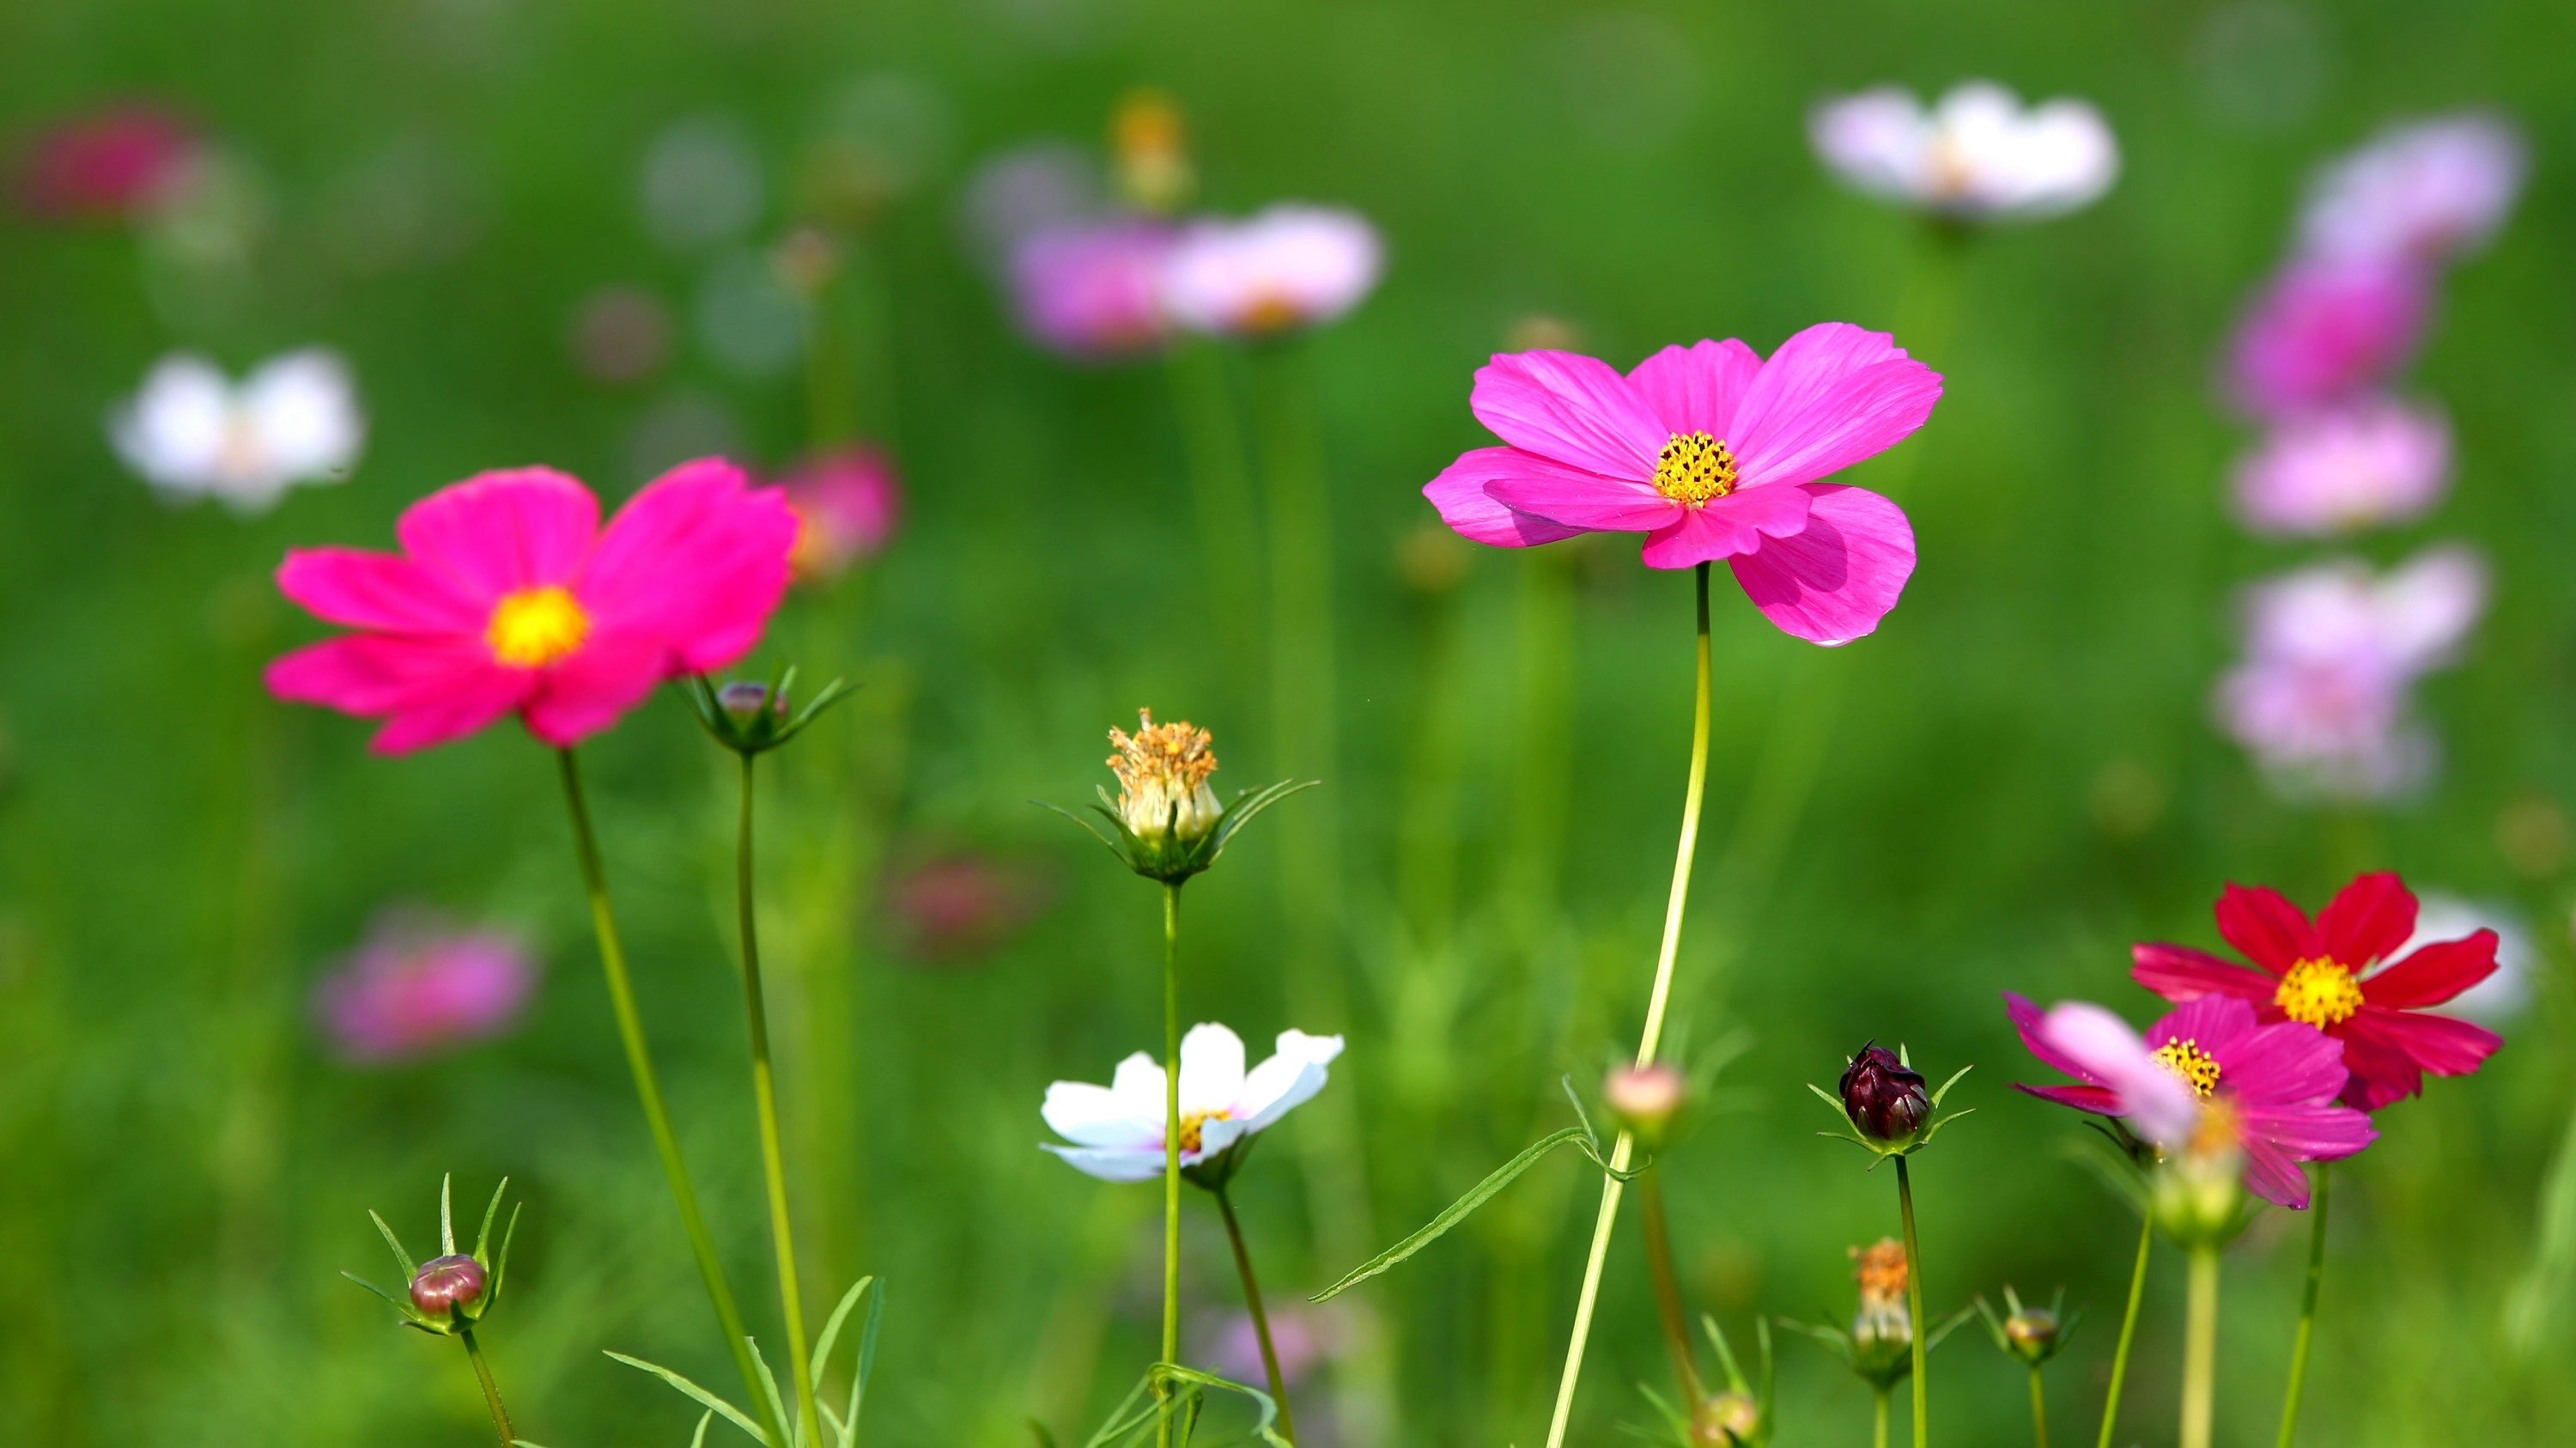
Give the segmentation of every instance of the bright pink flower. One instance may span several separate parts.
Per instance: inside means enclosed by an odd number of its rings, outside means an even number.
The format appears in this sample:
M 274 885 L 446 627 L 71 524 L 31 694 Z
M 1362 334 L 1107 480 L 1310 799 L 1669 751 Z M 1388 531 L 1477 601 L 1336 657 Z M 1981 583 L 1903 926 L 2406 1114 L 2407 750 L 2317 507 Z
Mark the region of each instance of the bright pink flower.
M 2316 536 L 2408 521 L 2425 513 L 2442 497 L 2450 481 L 2450 432 L 2440 413 L 2374 395 L 2348 405 L 2291 417 L 2274 426 L 2258 451 L 2242 459 L 2234 472 L 2237 511 L 2254 532 L 2278 536 Z
M 366 942 L 344 967 L 319 982 L 313 997 L 314 1012 L 346 1060 L 379 1064 L 415 1058 L 501 1033 L 515 1018 L 535 986 L 535 964 L 521 939 L 499 930 L 452 930 L 433 919 L 396 911 L 379 920 Z
M 1793 335 L 1766 361 L 1739 340 L 1666 347 L 1624 375 L 1592 357 L 1547 350 L 1498 355 L 1477 372 L 1470 407 L 1507 445 L 1466 452 L 1423 490 L 1447 523 L 1469 539 L 1499 546 L 1529 546 L 1592 531 L 1645 532 L 1644 563 L 1674 570 L 1724 558 L 1753 603 L 1782 630 L 1817 643 L 1835 645 L 1868 634 L 1895 603 L 1916 561 L 1912 529 L 1896 504 L 1868 490 L 1819 481 L 1900 442 L 1923 424 L 1940 396 L 1942 379 L 1882 334 L 1828 322 Z
M 2351 1079 L 2342 1096 L 2349 1105 L 2373 1112 L 2421 1091 L 2423 1074 L 2462 1075 L 2474 1072 L 2502 1043 L 2497 1035 L 2467 1021 L 2423 1012 L 2450 1000 L 2495 972 L 2498 936 L 2478 928 L 2464 938 L 2427 945 L 2389 963 L 2415 932 L 2418 903 L 2394 873 L 2368 873 L 2346 886 L 2314 920 L 2276 891 L 2228 885 L 2215 909 L 2218 932 L 2259 970 L 2179 945 L 2143 943 L 2133 947 L 2133 977 L 2139 984 L 2177 1003 L 2217 998 L 2246 1002 L 2266 1022 L 2294 1021 L 2318 1028 L 2341 1042 Z
M 853 562 L 874 558 L 886 545 L 902 513 L 902 493 L 890 459 L 878 448 L 862 444 L 829 449 L 807 458 L 782 481 L 785 498 L 799 524 L 791 561 L 796 580 L 805 583 L 825 583 L 845 572 Z
M 1172 229 L 1157 222 L 1130 220 L 1068 222 L 1037 231 L 1015 245 L 1009 259 L 1010 279 L 1021 324 L 1040 344 L 1078 358 L 1107 359 L 1148 351 L 1162 344 L 1171 328 L 1163 300 L 1163 267 L 1175 241 Z
M 2273 279 L 2236 330 L 2229 367 L 2230 390 L 2239 407 L 2259 417 L 2282 417 L 2341 401 L 2385 382 L 2411 358 L 2424 334 L 2432 302 L 2425 274 L 2411 264 L 2365 258 L 2300 260 Z
M 63 123 L 38 137 L 30 148 L 19 178 L 19 202 L 28 213 L 46 219 L 126 219 L 164 203 L 184 178 L 201 145 L 194 129 L 173 115 L 150 105 L 127 104 L 108 107 Z
M 2292 1022 L 2261 1024 L 2243 1001 L 2216 997 L 2183 1005 L 2161 1017 L 2142 1039 L 2112 1012 L 2085 1002 L 2064 1003 L 2043 1014 L 2029 999 L 2007 991 L 2007 1011 L 2032 1054 L 2081 1083 L 2069 1086 L 2016 1085 L 2023 1092 L 2094 1114 L 2128 1118 L 2147 1139 L 2171 1150 L 2188 1143 L 2207 1103 L 2223 1104 L 2245 1159 L 2245 1185 L 2259 1196 L 2294 1210 L 2308 1206 L 2309 1186 L 2297 1163 L 2347 1158 L 2375 1142 L 2377 1133 L 2365 1112 L 2333 1104 L 2347 1077 L 2340 1047 L 2313 1026 Z
M 2484 246 L 2511 212 L 2527 170 L 2527 149 L 2516 127 L 2496 116 L 2472 112 L 2394 125 L 2360 149 L 2336 161 L 2316 179 L 2302 219 L 2302 242 L 2311 254 L 2438 263 Z
M 677 467 L 638 492 L 601 531 L 595 497 L 579 481 L 543 467 L 491 472 L 441 490 L 407 508 L 398 524 L 400 555 L 339 548 L 292 550 L 276 574 L 282 592 L 324 620 L 359 630 L 289 654 L 270 665 L 265 679 L 276 696 L 388 721 L 371 742 L 377 753 L 402 753 L 462 737 L 515 710 L 538 739 L 561 748 L 608 727 L 665 679 L 722 668 L 751 650 L 787 585 L 796 518 L 776 489 L 749 489 L 740 469 L 720 459 L 703 459 Z

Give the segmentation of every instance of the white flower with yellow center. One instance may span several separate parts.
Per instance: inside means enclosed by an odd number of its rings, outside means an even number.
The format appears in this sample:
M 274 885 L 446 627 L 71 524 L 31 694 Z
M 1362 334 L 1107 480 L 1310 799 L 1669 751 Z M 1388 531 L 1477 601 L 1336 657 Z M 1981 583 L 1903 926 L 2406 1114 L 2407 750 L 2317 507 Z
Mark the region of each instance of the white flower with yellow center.
M 1970 81 L 1954 87 L 1929 109 L 1901 87 L 1884 87 L 1820 103 L 1809 115 L 1810 140 L 1820 159 L 1854 188 L 1920 209 L 1965 220 L 2042 218 L 2078 209 L 2104 194 L 2118 175 L 2118 144 L 2098 110 L 2084 101 L 2061 98 L 2026 108 L 2013 92 L 1992 82 Z
M 1221 1023 L 1196 1025 L 1180 1043 L 1180 1163 L 1184 1171 L 1221 1156 L 1318 1093 L 1327 1082 L 1327 1067 L 1343 1049 L 1342 1036 L 1315 1036 L 1293 1029 L 1278 1034 L 1275 1055 L 1246 1071 L 1244 1043 Z M 1166 1079 L 1163 1067 L 1143 1051 L 1120 1062 L 1109 1086 L 1061 1080 L 1050 1085 L 1040 1114 L 1048 1126 L 1074 1144 L 1047 1143 L 1044 1147 L 1091 1176 L 1110 1181 L 1135 1182 L 1160 1177 L 1165 1167 Z
M 245 514 L 266 511 L 292 484 L 340 482 L 358 455 L 366 431 L 348 368 L 337 354 L 316 347 L 272 358 L 235 385 L 215 364 L 191 354 L 175 354 L 156 364 L 135 396 L 112 414 L 111 439 L 120 456 L 166 499 L 178 503 L 212 495 Z

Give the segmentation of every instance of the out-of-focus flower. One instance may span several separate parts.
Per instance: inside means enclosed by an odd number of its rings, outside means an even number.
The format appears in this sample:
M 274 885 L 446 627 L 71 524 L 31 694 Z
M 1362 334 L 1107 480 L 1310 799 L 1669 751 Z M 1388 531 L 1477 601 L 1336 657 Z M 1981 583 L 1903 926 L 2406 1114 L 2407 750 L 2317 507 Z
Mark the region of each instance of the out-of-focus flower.
M 1652 1149 L 1659 1146 L 1689 1098 L 1688 1084 L 1680 1071 L 1668 1063 L 1617 1066 L 1607 1073 L 1602 1088 L 1604 1101 L 1625 1128 L 1635 1133 Z
M 1338 1346 L 1329 1310 L 1294 1305 L 1270 1308 L 1268 1318 L 1282 1383 L 1293 1387 Z M 1248 1312 L 1236 1309 L 1222 1314 L 1204 1331 L 1196 1360 L 1205 1361 L 1220 1375 L 1241 1382 L 1262 1383 L 1265 1372 L 1256 1325 Z
M 1170 93 L 1150 87 L 1130 91 L 1118 104 L 1111 121 L 1111 146 L 1119 195 L 1129 203 L 1151 214 L 1172 215 L 1187 201 L 1195 183 L 1182 114 Z
M 972 851 L 952 851 L 923 858 L 895 870 L 888 880 L 885 895 L 898 951 L 908 958 L 930 964 L 950 964 L 971 959 L 999 948 L 1045 908 L 1054 891 L 1046 877 L 1030 867 Z
M 1245 220 L 1201 220 L 1183 230 L 1167 261 L 1161 282 L 1164 301 L 1175 321 L 1196 331 L 1238 337 L 1270 336 L 1335 320 L 1356 306 L 1377 283 L 1384 259 L 1377 230 L 1358 212 L 1293 203 L 1273 206 Z
M 889 541 L 902 513 L 902 494 L 891 460 L 875 446 L 860 444 L 827 449 L 803 460 L 781 481 L 786 501 L 797 517 L 798 531 L 790 562 L 797 582 L 824 584 L 842 575 L 852 564 L 874 558 Z
M 1665 347 L 1624 375 L 1594 358 L 1551 350 L 1497 355 L 1476 374 L 1470 409 L 1507 444 L 1466 452 L 1423 489 L 1446 523 L 1471 540 L 1508 548 L 1545 543 L 1592 531 L 1645 532 L 1642 562 L 1672 570 L 1725 558 L 1750 600 L 1780 629 L 1818 644 L 1840 644 L 1869 633 L 1896 602 L 1915 564 L 1914 537 L 1903 511 L 1876 492 L 1820 481 L 1898 443 L 1925 423 L 1941 393 L 1943 380 L 1884 335 L 1839 322 L 1801 330 L 1765 360 L 1740 340 Z
M 657 371 L 669 357 L 672 328 L 669 310 L 650 293 L 634 287 L 612 286 L 593 292 L 582 301 L 574 316 L 569 341 L 575 358 L 584 373 L 602 382 L 623 383 L 639 380 Z
M 1315 1036 L 1292 1029 L 1279 1034 L 1274 1055 L 1247 1072 L 1241 1038 L 1222 1024 L 1202 1023 L 1185 1035 L 1180 1048 L 1180 1165 L 1196 1181 L 1215 1187 L 1209 1173 L 1230 1173 L 1242 1145 L 1324 1088 L 1328 1066 L 1344 1048 L 1341 1036 Z M 1046 1144 L 1046 1148 L 1089 1175 L 1111 1181 L 1146 1181 L 1162 1174 L 1165 1162 L 1166 1077 L 1161 1064 L 1140 1051 L 1120 1062 L 1109 1087 L 1060 1080 L 1049 1087 L 1041 1113 L 1047 1125 L 1075 1145 Z
M 1907 1307 L 1908 1263 L 1903 1246 L 1892 1238 L 1883 1238 L 1867 1248 L 1852 1248 L 1859 1303 L 1850 1333 L 1856 1367 L 1868 1378 L 1892 1382 L 1909 1375 L 1914 1326 Z
M 2529 1007 L 2536 956 L 2534 943 L 2520 913 L 2506 903 L 2473 900 L 2437 891 L 2427 891 L 2422 897 L 2414 934 L 2391 955 L 2401 960 L 2428 946 L 2465 937 L 2483 929 L 2496 935 L 2495 972 L 2448 1000 L 2426 1008 L 2438 1014 L 2459 1016 L 2493 1028 L 2518 1017 Z
M 640 176 L 640 197 L 647 228 L 657 241 L 674 250 L 691 252 L 740 238 L 758 221 L 763 203 L 763 185 L 757 149 L 738 124 L 722 117 L 702 116 L 676 121 L 657 134 L 644 155 Z
M 513 1023 L 535 987 L 536 963 L 521 938 L 499 929 L 458 929 L 416 914 L 395 911 L 380 919 L 356 954 L 318 984 L 313 997 L 314 1013 L 344 1059 L 372 1065 L 412 1060 L 501 1034 Z
M 2362 148 L 2330 165 L 2316 178 L 2302 219 L 2301 240 L 2310 254 L 2416 263 L 2439 263 L 2482 248 L 2510 214 L 2527 172 L 2527 151 L 2518 130 L 2498 116 L 2474 112 L 2391 126 Z
M 2211 998 L 2247 1002 L 2264 1022 L 2292 1021 L 2316 1028 L 2341 1043 L 2350 1079 L 2341 1096 L 2348 1105 L 2374 1112 L 2421 1091 L 2423 1075 L 2470 1075 L 2502 1042 L 2493 1033 L 2466 1021 L 2426 1013 L 2494 974 L 2499 937 L 2489 928 L 2408 949 L 2418 932 L 2416 899 L 2393 872 L 2358 875 L 2315 919 L 2272 889 L 2228 886 L 2214 909 L 2219 933 L 2257 969 L 2176 944 L 2142 943 L 2133 948 L 2135 981 L 2171 1001 L 2195 1004 Z
M 1162 280 L 1175 239 L 1170 228 L 1139 219 L 1075 222 L 1039 230 L 1022 240 L 1010 253 L 1009 274 L 1019 321 L 1036 342 L 1073 357 L 1105 361 L 1158 348 L 1170 331 Z
M 2238 406 L 2257 417 L 2286 417 L 2346 400 L 2383 384 L 2411 358 L 2424 334 L 2431 307 L 2430 283 L 2422 270 L 2412 264 L 2367 258 L 2295 260 L 2264 289 L 2235 333 L 2229 363 L 2229 391 Z
M 1967 220 L 2041 218 L 2078 209 L 2103 195 L 2117 177 L 2119 158 L 2116 142 L 2101 114 L 2087 102 L 2063 98 L 2026 108 L 2012 91 L 1989 81 L 1970 81 L 1954 87 L 1929 111 L 1909 92 L 1894 85 L 1822 102 L 1809 113 L 1809 138 L 1820 159 L 1856 189 L 1934 213 Z
M 2409 521 L 2429 511 L 2442 497 L 2450 481 L 2451 441 L 2448 425 L 2439 413 L 2376 395 L 2348 405 L 2292 416 L 2275 425 L 2257 451 L 2240 460 L 2234 473 L 2237 512 L 2254 532 L 2273 535 L 2317 536 Z
M 17 178 L 18 204 L 31 215 L 46 220 L 126 220 L 155 211 L 174 196 L 203 150 L 195 129 L 169 112 L 149 104 L 114 105 L 66 120 L 36 136 L 29 146 Z
M 563 748 L 608 727 L 665 679 L 723 668 L 752 649 L 787 586 L 796 518 L 776 489 L 750 489 L 740 469 L 719 458 L 679 466 L 634 495 L 602 531 L 591 491 L 567 475 L 540 467 L 486 473 L 439 491 L 407 508 L 399 521 L 400 555 L 333 547 L 291 550 L 276 574 L 281 592 L 326 621 L 357 630 L 289 654 L 268 666 L 266 684 L 276 696 L 386 720 L 370 747 L 398 754 L 454 740 L 515 711 L 540 741 Z
M 296 482 L 340 482 L 357 457 L 366 430 L 348 368 L 336 353 L 316 347 L 282 355 L 262 364 L 236 386 L 211 362 L 190 354 L 174 354 L 155 365 L 137 394 L 112 414 L 109 435 L 122 458 L 169 502 L 186 502 L 210 495 L 247 514 L 266 511 Z
M 2113 1012 L 2086 1002 L 2061 1003 L 2044 1014 L 2026 998 L 2007 992 L 2008 1011 L 2026 1046 L 2043 1062 L 2077 1079 L 2079 1086 L 2016 1086 L 2030 1094 L 2094 1114 L 2122 1117 L 2142 1136 L 2170 1152 L 2183 1152 L 2206 1126 L 2223 1126 L 2242 1153 L 2245 1188 L 2294 1210 L 2307 1207 L 2310 1189 L 2298 1162 L 2347 1158 L 2370 1145 L 2378 1135 L 2365 1112 L 2333 1103 L 2347 1080 L 2340 1047 L 2315 1027 L 2295 1020 L 2258 1025 L 2253 1007 L 2238 999 L 2216 995 L 2181 1005 L 2153 1024 L 2143 1039 Z

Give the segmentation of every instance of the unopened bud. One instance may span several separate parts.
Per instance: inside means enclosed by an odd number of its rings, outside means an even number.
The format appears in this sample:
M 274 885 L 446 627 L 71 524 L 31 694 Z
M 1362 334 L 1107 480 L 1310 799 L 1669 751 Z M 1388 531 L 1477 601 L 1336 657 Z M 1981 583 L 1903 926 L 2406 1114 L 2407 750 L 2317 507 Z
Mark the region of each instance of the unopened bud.
M 1680 1072 L 1669 1064 L 1627 1065 L 1610 1070 L 1602 1087 L 1605 1102 L 1626 1127 L 1651 1144 L 1657 1144 L 1687 1100 L 1687 1084 Z
M 2061 1321 L 2054 1312 L 2039 1308 L 2026 1308 L 2007 1317 L 2002 1330 L 2008 1346 L 2015 1355 L 2029 1362 L 2042 1362 L 2052 1354 L 2061 1333 Z
M 756 721 L 764 708 L 781 715 L 785 714 L 786 702 L 783 694 L 773 700 L 768 685 L 758 682 L 738 681 L 725 684 L 718 691 L 718 703 L 726 714 L 738 722 L 747 725 Z
M 1849 1120 L 1863 1136 L 1880 1143 L 1902 1142 L 1914 1137 L 1932 1114 L 1924 1076 L 1907 1067 L 1898 1055 L 1874 1044 L 1866 1044 L 1850 1063 L 1840 1081 L 1841 1100 Z
M 487 1281 L 485 1269 L 474 1257 L 459 1254 L 439 1257 L 422 1264 L 410 1283 L 409 1294 L 413 1305 L 426 1317 L 445 1322 L 458 1315 L 472 1321 L 474 1308 L 483 1298 Z
M 1705 1398 L 1693 1414 L 1690 1425 L 1690 1441 L 1694 1448 L 1738 1448 L 1753 1441 L 1760 1424 L 1760 1404 L 1749 1395 L 1735 1392 L 1723 1392 Z

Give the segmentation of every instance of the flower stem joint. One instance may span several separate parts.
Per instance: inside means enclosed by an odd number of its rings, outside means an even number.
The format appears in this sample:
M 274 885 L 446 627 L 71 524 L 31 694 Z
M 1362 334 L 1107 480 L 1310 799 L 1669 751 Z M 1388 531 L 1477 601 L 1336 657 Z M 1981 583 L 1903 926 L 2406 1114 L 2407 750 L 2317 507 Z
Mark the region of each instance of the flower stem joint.
M 694 679 L 690 699 L 707 733 L 725 747 L 747 757 L 779 747 L 804 730 L 820 713 L 852 692 L 840 679 L 832 681 L 801 709 L 791 713 L 789 699 L 797 670 L 790 665 L 769 681 L 729 681 L 719 685 L 702 676 Z
M 507 1256 L 520 1210 L 515 1204 L 497 1253 L 491 1251 L 490 1234 L 508 1179 L 496 1185 L 471 1253 L 459 1253 L 454 1232 L 449 1179 L 441 1179 L 441 1255 L 416 1264 L 388 1224 L 376 1212 L 369 1213 L 400 1268 L 408 1289 L 400 1296 L 350 1273 L 341 1274 L 394 1306 L 404 1324 L 435 1335 L 453 1335 L 473 1328 L 498 1304 L 505 1275 Z
M 1237 832 L 1271 804 L 1318 782 L 1281 781 L 1222 801 L 1206 781 L 1218 769 L 1210 732 L 1184 721 L 1155 725 L 1148 710 L 1139 710 L 1140 728 L 1134 735 L 1113 727 L 1108 735 L 1117 752 L 1106 762 L 1121 784 L 1117 797 L 1100 788 L 1098 804 L 1090 807 L 1110 825 L 1113 837 L 1067 809 L 1039 803 L 1081 824 L 1137 875 L 1174 886 L 1211 867 Z
M 1937 1089 L 1926 1090 L 1926 1078 L 1912 1068 L 1903 1048 L 1893 1053 L 1870 1042 L 1850 1059 L 1839 1083 L 1839 1096 L 1811 1085 L 1810 1090 L 1841 1113 L 1847 1124 L 1845 1130 L 1818 1134 L 1855 1142 L 1882 1159 L 1909 1155 L 1927 1145 L 1941 1127 L 1971 1111 L 1940 1111 L 1946 1093 L 1973 1067 L 1963 1067 Z

